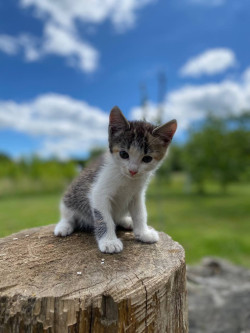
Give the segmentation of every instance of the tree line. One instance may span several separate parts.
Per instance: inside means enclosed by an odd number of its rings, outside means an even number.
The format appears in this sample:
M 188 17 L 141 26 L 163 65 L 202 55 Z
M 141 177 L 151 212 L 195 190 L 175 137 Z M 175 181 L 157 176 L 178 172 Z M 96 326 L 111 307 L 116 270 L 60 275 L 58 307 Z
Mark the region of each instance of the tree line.
M 217 182 L 221 187 L 221 189 L 225 191 L 228 185 L 233 182 L 245 181 L 250 181 L 250 113 L 246 112 L 238 116 L 233 116 L 222 119 L 208 114 L 207 118 L 201 124 L 197 124 L 189 129 L 189 135 L 186 143 L 182 145 L 174 145 L 171 147 L 169 157 L 159 171 L 159 177 L 169 174 L 174 171 L 185 171 L 190 180 L 196 187 L 199 192 L 204 192 L 206 182 Z
M 239 116 L 229 117 L 222 119 L 208 114 L 207 118 L 201 123 L 193 125 L 189 130 L 188 137 L 186 143 L 179 145 L 172 143 L 168 157 L 158 171 L 157 175 L 162 181 L 170 179 L 172 172 L 182 172 L 186 173 L 191 184 L 194 184 L 198 191 L 204 192 L 206 182 L 217 182 L 224 191 L 231 182 L 250 181 L 250 112 L 245 112 Z M 33 184 L 40 184 L 40 189 L 61 189 L 76 176 L 80 169 L 88 163 L 100 153 L 102 149 L 94 149 L 87 160 L 71 160 L 62 162 L 54 158 L 47 160 L 34 156 L 27 159 L 22 158 L 18 160 L 14 160 L 4 154 L 0 154 L 0 181 L 7 178 L 15 188 L 19 182 Z

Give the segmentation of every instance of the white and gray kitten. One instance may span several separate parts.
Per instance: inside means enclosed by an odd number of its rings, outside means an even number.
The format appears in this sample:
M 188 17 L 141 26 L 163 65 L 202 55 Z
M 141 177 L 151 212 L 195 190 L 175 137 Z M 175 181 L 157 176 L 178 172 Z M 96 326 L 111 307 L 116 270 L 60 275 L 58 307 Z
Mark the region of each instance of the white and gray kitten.
M 122 251 L 123 243 L 116 237 L 116 225 L 121 226 L 134 231 L 135 238 L 142 242 L 151 243 L 157 242 L 159 238 L 158 234 L 154 229 L 147 227 L 147 213 L 145 203 L 145 192 L 150 179 L 154 172 L 161 164 L 177 127 L 176 119 L 158 127 L 144 121 L 128 121 L 117 106 L 110 111 L 109 124 L 109 151 L 96 163 L 91 167 L 84 169 L 78 177 L 71 185 L 65 194 L 60 205 L 61 219 L 56 226 L 54 232 L 55 236 L 66 236 L 78 229 L 94 229 L 96 238 L 100 251 L 108 253 L 116 253 Z

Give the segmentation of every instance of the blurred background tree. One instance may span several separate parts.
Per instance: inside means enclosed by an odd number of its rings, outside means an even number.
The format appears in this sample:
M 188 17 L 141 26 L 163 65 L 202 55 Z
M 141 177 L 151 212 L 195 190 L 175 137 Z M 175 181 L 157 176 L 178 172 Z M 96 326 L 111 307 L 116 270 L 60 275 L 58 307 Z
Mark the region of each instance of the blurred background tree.
M 183 161 L 184 168 L 190 176 L 200 192 L 204 192 L 204 185 L 206 181 L 215 181 L 219 183 L 224 192 L 229 184 L 248 177 L 249 169 L 249 157 L 250 137 L 249 126 L 240 118 L 233 117 L 221 118 L 213 116 L 210 113 L 203 123 L 196 129 L 190 130 L 190 135 L 186 144 L 183 148 Z M 249 119 L 246 113 L 247 120 Z
M 184 147 L 180 145 L 174 144 L 172 144 L 169 148 L 169 150 L 166 158 L 158 170 L 156 175 L 161 181 L 165 181 L 169 182 L 171 180 L 171 176 L 173 172 L 180 172 L 185 170 L 185 168 L 183 160 L 183 153 Z

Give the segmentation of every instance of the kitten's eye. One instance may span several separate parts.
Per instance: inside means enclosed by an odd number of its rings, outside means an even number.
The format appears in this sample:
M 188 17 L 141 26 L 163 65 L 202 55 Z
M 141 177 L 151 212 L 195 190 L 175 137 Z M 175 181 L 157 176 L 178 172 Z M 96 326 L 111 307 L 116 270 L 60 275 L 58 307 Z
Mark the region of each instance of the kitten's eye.
M 129 158 L 129 154 L 125 151 L 120 151 L 120 157 L 123 159 L 128 159 Z
M 144 163 L 148 163 L 152 161 L 152 157 L 150 156 L 144 156 L 142 159 L 142 160 Z

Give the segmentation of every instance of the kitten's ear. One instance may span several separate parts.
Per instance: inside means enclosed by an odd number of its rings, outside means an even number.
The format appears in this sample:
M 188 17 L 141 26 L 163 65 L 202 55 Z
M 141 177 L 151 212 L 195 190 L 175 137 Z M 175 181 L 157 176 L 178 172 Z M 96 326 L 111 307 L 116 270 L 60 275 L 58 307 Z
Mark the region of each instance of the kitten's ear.
M 129 123 L 121 111 L 116 105 L 115 107 L 113 107 L 110 113 L 109 120 L 109 127 L 116 131 L 118 130 L 129 129 L 130 127 Z
M 158 127 L 154 129 L 152 133 L 154 137 L 155 136 L 158 136 L 166 143 L 170 142 L 172 139 L 174 135 L 177 128 L 177 121 L 174 119 L 165 124 Z

